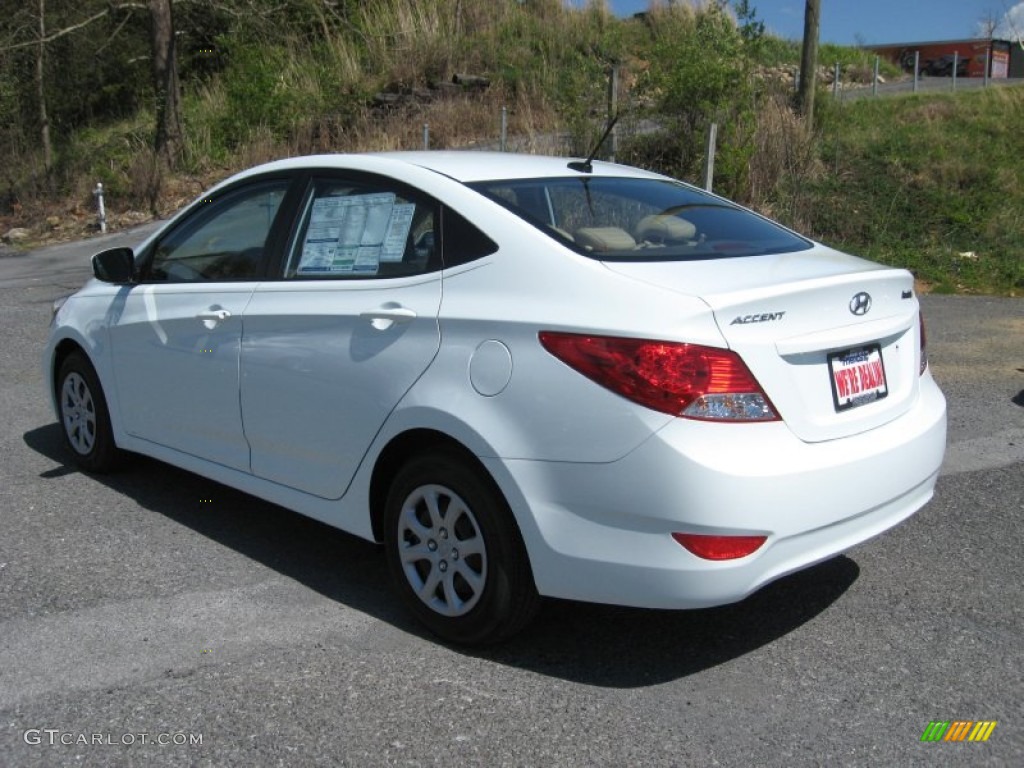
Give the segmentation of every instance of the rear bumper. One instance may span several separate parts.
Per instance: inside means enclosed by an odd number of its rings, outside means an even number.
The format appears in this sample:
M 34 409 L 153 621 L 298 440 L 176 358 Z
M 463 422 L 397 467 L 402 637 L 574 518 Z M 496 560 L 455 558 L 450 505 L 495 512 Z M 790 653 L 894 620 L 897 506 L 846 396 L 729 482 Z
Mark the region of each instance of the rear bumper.
M 803 443 L 781 423 L 734 425 L 676 420 L 621 460 L 603 465 L 492 459 L 484 459 L 517 514 L 539 591 L 548 596 L 653 608 L 699 608 L 738 601 L 777 578 L 826 559 L 887 530 L 913 514 L 931 498 L 944 453 L 946 422 L 944 397 L 926 373 L 915 406 L 895 421 L 859 435 L 822 443 Z M 759 550 L 743 559 L 721 562 L 700 559 L 677 544 L 669 535 L 674 531 L 731 535 L 763 535 L 769 538 Z

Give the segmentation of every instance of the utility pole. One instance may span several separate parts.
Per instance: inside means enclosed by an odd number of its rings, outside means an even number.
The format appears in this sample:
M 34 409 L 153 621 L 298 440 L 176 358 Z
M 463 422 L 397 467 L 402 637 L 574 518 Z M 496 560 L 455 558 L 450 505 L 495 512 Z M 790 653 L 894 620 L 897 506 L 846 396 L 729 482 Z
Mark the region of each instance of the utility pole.
M 800 77 L 798 97 L 798 110 L 810 123 L 813 118 L 814 101 L 816 86 L 817 62 L 820 10 L 820 0 L 806 0 L 804 24 L 804 31 L 801 60 Z

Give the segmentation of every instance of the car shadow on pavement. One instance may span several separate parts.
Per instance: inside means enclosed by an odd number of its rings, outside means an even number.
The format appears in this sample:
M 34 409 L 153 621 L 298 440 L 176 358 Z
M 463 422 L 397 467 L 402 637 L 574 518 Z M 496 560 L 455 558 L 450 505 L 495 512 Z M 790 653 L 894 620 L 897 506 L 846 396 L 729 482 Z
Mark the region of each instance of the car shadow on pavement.
M 718 608 L 687 611 L 660 611 L 597 605 L 548 599 L 535 622 L 523 633 L 500 646 L 478 650 L 450 647 L 453 651 L 571 681 L 607 687 L 643 687 L 685 677 L 746 654 L 802 626 L 833 604 L 858 579 L 859 567 L 847 556 L 841 556 L 777 581 L 738 604 Z M 425 631 L 405 612 L 392 588 L 381 548 L 374 544 L 210 480 L 145 457 L 134 457 L 122 472 L 90 477 L 150 510 L 184 526 L 330 598 L 430 642 L 442 643 Z M 60 465 L 41 474 L 44 479 L 55 479 L 78 471 L 69 464 L 57 423 L 24 433 L 26 446 Z
M 776 581 L 737 604 L 701 610 L 649 610 L 550 600 L 546 603 L 537 622 L 525 634 L 477 655 L 555 677 L 592 685 L 628 688 L 658 684 L 697 673 L 747 654 L 801 627 L 832 605 L 858 579 L 859 566 L 847 556 L 838 556 L 818 565 Z

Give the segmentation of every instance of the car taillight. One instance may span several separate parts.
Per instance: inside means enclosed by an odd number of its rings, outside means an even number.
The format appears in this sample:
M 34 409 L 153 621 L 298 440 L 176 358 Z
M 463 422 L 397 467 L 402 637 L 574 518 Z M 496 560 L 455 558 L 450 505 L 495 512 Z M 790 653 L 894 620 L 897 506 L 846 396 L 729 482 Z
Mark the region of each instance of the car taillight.
M 763 545 L 767 537 L 763 536 L 730 536 L 677 533 L 672 533 L 673 539 L 689 551 L 702 559 L 715 560 L 726 560 L 742 558 L 753 553 Z
M 925 324 L 923 316 L 923 312 L 919 312 L 920 346 L 920 360 L 919 375 L 923 375 L 928 365 L 928 361 L 926 347 L 926 335 Z
M 705 420 L 742 422 L 779 420 L 779 416 L 756 380 L 737 354 L 729 350 L 676 342 L 563 333 L 547 331 L 539 333 L 540 342 L 547 351 L 580 373 L 612 391 L 638 404 L 672 415 Z

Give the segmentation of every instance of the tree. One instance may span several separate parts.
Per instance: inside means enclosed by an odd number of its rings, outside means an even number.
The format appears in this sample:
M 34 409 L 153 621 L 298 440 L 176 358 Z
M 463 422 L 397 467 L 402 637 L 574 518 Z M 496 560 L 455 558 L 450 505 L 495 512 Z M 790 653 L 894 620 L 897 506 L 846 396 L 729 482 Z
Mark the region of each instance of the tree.
M 989 39 L 993 38 L 996 30 L 999 25 L 999 19 L 995 12 L 989 10 L 983 14 L 977 23 L 977 37 L 984 39 Z
M 158 157 L 165 161 L 169 167 L 175 167 L 181 159 L 183 138 L 181 112 L 182 95 L 179 81 L 171 0 L 148 0 L 151 26 L 152 65 L 154 88 L 156 99 L 156 125 L 154 149 Z
M 766 30 L 764 22 L 757 18 L 757 10 L 749 0 L 735 0 L 735 13 L 740 26 L 740 32 L 745 42 L 749 45 L 756 45 L 764 38 Z
M 0 112 L 6 141 L 25 134 L 27 128 L 35 133 L 47 177 L 52 173 L 55 163 L 55 146 L 75 128 L 88 120 L 104 98 L 121 105 L 132 104 L 122 91 L 112 95 L 109 85 L 114 75 L 118 82 L 128 82 L 125 76 L 128 48 L 123 45 L 110 48 L 111 43 L 128 21 L 135 4 L 132 0 L 119 4 L 104 0 L 33 0 L 6 17 L 0 14 L 0 84 L 3 90 Z M 102 58 L 98 54 L 106 49 L 107 53 Z
M 40 133 L 44 162 L 44 169 L 47 176 L 51 173 L 53 164 L 49 120 L 46 107 L 44 69 L 44 58 L 46 37 L 45 14 L 45 0 L 38 0 L 39 29 L 38 44 L 36 55 L 35 80 L 38 103 L 38 111 L 40 126 Z

